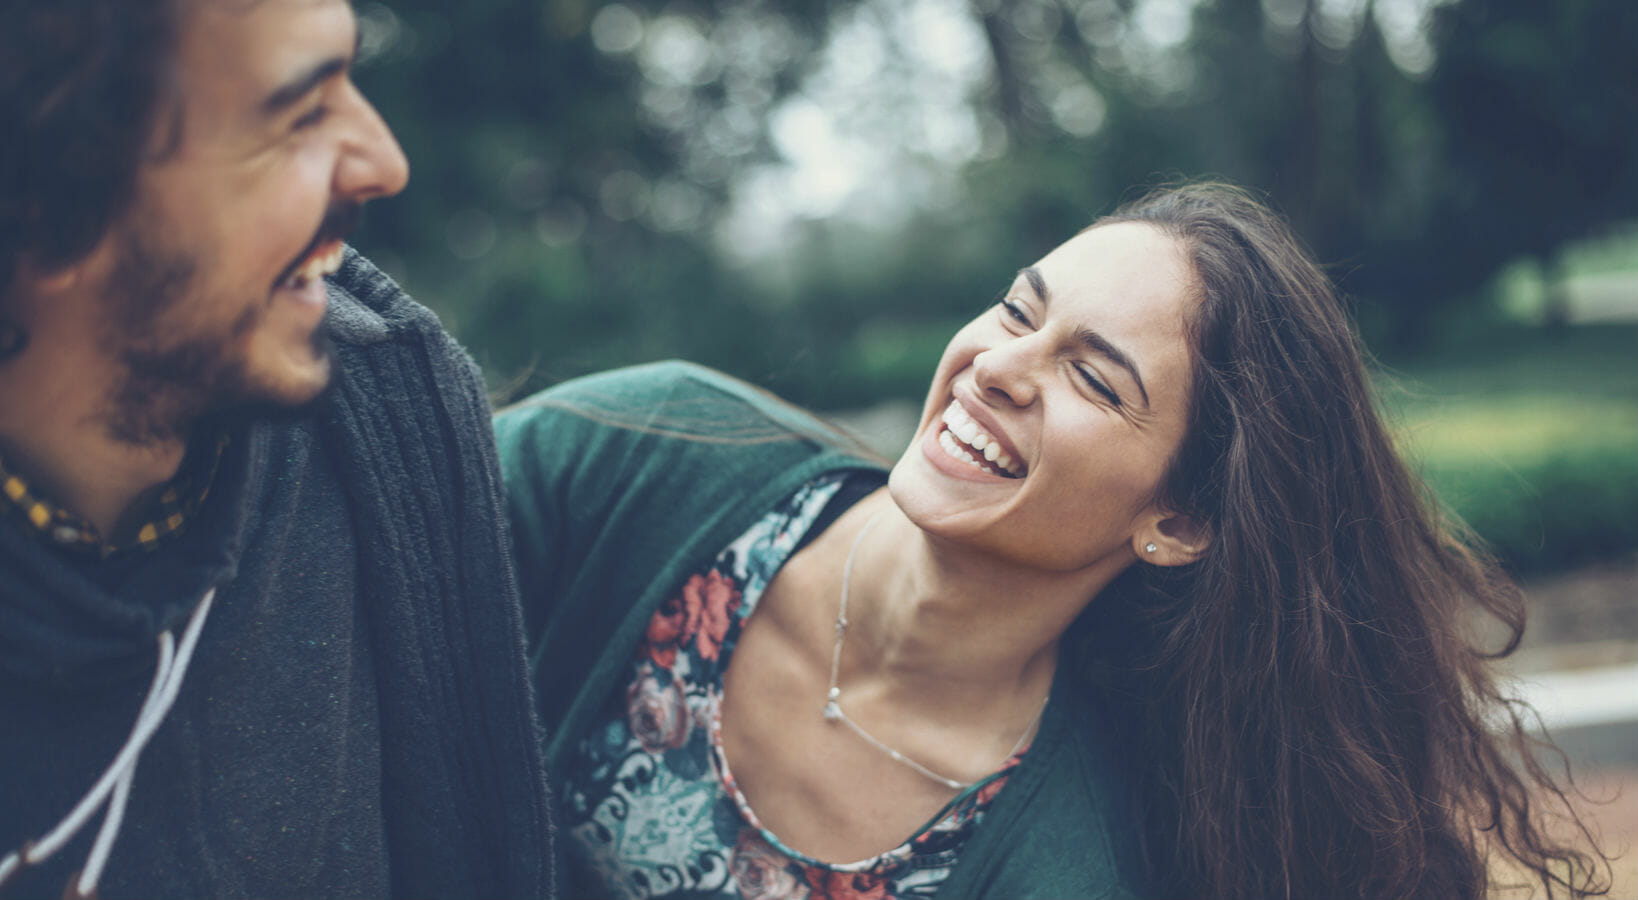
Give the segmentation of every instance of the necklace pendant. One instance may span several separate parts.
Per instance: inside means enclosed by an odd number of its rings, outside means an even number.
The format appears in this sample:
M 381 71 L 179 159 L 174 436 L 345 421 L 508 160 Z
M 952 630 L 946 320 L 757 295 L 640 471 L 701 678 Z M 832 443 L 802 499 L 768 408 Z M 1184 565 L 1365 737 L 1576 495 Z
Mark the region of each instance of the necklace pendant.
M 827 721 L 834 721 L 839 720 L 842 716 L 842 712 L 839 706 L 834 700 L 829 700 L 822 709 L 822 716 Z

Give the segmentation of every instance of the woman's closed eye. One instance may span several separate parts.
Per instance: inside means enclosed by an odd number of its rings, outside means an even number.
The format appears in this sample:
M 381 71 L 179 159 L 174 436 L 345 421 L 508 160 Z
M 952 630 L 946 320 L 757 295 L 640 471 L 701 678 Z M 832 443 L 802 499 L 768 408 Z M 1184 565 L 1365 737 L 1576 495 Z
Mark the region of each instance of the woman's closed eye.
M 1117 407 L 1121 406 L 1122 402 L 1118 394 L 1111 388 L 1090 369 L 1084 366 L 1076 365 L 1076 371 L 1091 389 L 1101 395 L 1113 405 Z
M 1021 306 L 1010 299 L 1003 299 L 997 302 L 1005 315 L 1024 327 L 1033 328 L 1032 324 Z
M 1079 377 L 1085 382 L 1088 387 L 1117 408 L 1123 405 L 1120 396 L 1091 368 L 1077 363 L 1074 368 Z M 1035 326 L 1031 322 L 1028 314 L 1022 305 L 1010 299 L 1004 298 L 996 302 L 1000 312 L 1004 317 L 1003 324 L 1015 324 L 1024 328 L 1033 330 Z

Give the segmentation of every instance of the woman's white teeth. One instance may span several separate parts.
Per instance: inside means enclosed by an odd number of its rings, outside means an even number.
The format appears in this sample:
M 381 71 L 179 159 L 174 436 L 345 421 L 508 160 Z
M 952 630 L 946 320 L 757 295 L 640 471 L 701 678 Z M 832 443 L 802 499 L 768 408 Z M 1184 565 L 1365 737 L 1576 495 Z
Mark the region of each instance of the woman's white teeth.
M 964 461 L 989 473 L 1012 477 L 1021 477 L 1021 473 L 1013 471 L 1013 462 L 1009 455 L 1003 452 L 999 443 L 976 423 L 957 402 L 952 402 L 943 415 L 942 420 L 948 428 L 939 435 L 940 446 L 953 458 Z M 985 465 L 985 461 L 995 465 Z
M 950 430 L 946 430 L 939 433 L 939 442 L 945 453 L 955 459 L 966 463 L 989 474 L 996 475 L 1002 474 L 989 465 L 982 464 L 967 450 L 957 443 Z

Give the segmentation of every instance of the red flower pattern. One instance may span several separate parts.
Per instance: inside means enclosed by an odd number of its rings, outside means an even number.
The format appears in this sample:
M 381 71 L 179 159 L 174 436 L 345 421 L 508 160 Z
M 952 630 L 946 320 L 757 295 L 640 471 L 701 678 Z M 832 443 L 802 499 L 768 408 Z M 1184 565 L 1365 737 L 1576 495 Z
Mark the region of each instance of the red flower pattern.
M 722 643 L 741 601 L 741 593 L 730 579 L 713 570 L 703 576 L 695 575 L 684 585 L 683 594 L 692 609 L 696 604 L 700 610 L 699 617 L 700 630 L 695 634 L 696 646 L 702 658 L 714 661 L 718 659 Z
M 734 876 L 738 894 L 744 900 L 801 900 L 807 896 L 807 888 L 788 868 L 789 858 L 768 843 L 756 829 L 745 828 L 740 831 L 730 862 L 730 868 Z
M 627 717 L 632 732 L 646 750 L 656 753 L 686 745 L 697 717 L 689 707 L 684 683 L 700 676 L 698 672 L 673 673 L 679 651 L 692 643 L 700 659 L 719 661 L 723 642 L 742 603 L 742 593 L 732 579 L 713 569 L 690 577 L 676 594 L 664 601 L 651 617 L 638 652 L 637 677 L 627 687 Z M 891 878 L 874 872 L 844 872 L 801 863 L 766 841 L 754 823 L 741 831 L 728 859 L 739 895 L 746 900 L 893 900 Z M 991 803 L 1007 781 L 1005 774 L 982 787 L 939 828 L 916 836 L 913 843 L 924 843 L 939 830 L 961 827 L 970 816 Z M 720 771 L 723 787 L 732 795 L 738 795 L 734 779 L 724 766 Z M 1016 756 L 1003 765 L 1004 770 L 1019 762 Z M 665 668 L 673 677 L 657 672 L 654 666 Z M 749 809 L 741 805 L 741 812 L 750 817 Z
M 633 734 L 648 752 L 662 752 L 667 749 L 680 748 L 686 744 L 692 727 L 692 715 L 680 684 L 672 679 L 662 688 L 653 670 L 645 664 L 639 677 L 630 684 L 627 691 L 627 708 L 628 724 Z
M 679 593 L 663 602 L 650 619 L 640 653 L 667 669 L 674 666 L 678 649 L 693 640 L 701 658 L 714 661 L 719 658 L 721 645 L 741 601 L 741 593 L 731 579 L 713 570 L 690 577 Z
M 812 900 L 889 900 L 886 881 L 879 876 L 867 873 L 832 871 L 804 865 L 804 873 L 810 890 L 808 896 Z
M 674 666 L 678 646 L 698 628 L 699 608 L 689 609 L 682 594 L 665 600 L 651 618 L 645 634 L 645 640 L 640 652 L 645 654 L 657 664 L 669 668 Z
M 1007 780 L 1008 775 L 1002 775 L 981 786 L 976 793 L 976 805 L 980 807 L 987 807 L 1000 792 Z M 1008 767 L 1016 763 L 1017 756 L 1009 763 Z

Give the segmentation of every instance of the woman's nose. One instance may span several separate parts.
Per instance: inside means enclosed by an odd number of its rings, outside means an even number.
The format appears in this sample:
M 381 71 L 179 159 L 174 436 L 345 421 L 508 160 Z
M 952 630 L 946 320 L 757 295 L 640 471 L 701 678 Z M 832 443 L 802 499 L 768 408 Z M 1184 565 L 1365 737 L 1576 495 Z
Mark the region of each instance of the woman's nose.
M 1022 407 L 1028 406 L 1036 400 L 1038 389 L 1038 374 L 1039 356 L 1032 340 L 1033 336 L 1016 338 L 981 352 L 973 360 L 975 384 L 986 399 Z

